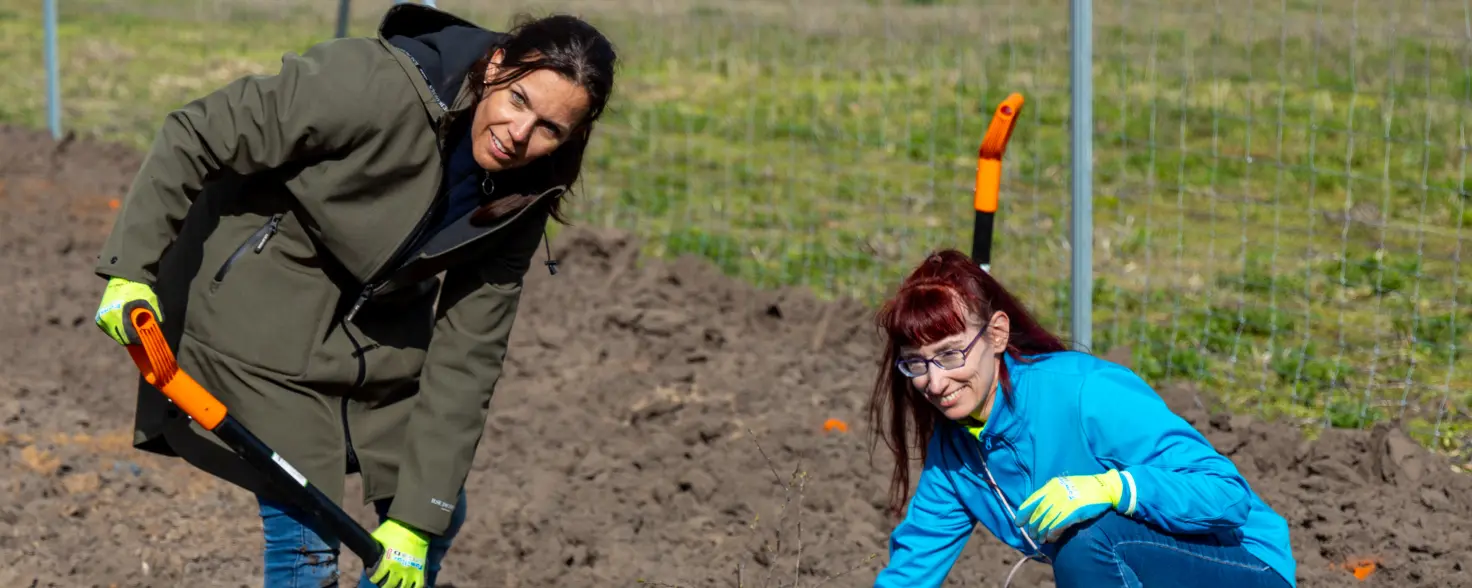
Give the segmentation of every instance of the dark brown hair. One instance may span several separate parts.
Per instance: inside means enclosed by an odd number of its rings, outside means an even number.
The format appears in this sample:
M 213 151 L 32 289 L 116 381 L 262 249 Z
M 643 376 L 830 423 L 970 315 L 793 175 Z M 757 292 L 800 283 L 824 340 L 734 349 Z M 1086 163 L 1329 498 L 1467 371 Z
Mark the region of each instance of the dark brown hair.
M 889 493 L 889 511 L 899 517 L 910 490 L 910 454 L 912 441 L 920 462 L 925 461 L 927 445 L 936 425 L 938 412 L 917 393 L 902 373 L 896 377 L 900 347 L 925 345 L 964 331 L 968 320 L 985 321 L 997 310 L 1008 315 L 1010 326 L 1008 343 L 1005 353 L 1019 361 L 1027 361 L 1029 356 L 1068 350 L 1063 342 L 1039 324 L 1020 302 L 994 278 L 969 257 L 952 248 L 930 254 L 903 282 L 896 293 L 882 305 L 876 315 L 876 325 L 887 341 L 869 404 L 869 412 L 873 435 L 871 451 L 882 436 L 894 457 Z M 998 378 L 1006 401 L 1012 401 L 1012 388 L 1004 362 L 999 367 Z
M 569 139 L 553 152 L 518 169 L 508 171 L 497 178 L 498 190 L 505 189 L 512 195 L 494 200 L 477 210 L 472 220 L 482 223 L 499 218 L 523 208 L 539 193 L 557 186 L 566 186 L 567 190 L 552 200 L 550 215 L 560 223 L 569 224 L 561 211 L 561 204 L 579 178 L 585 151 L 595 123 L 601 116 L 612 93 L 617 56 L 612 43 L 592 25 L 576 17 L 561 14 L 534 19 L 526 15 L 518 16 L 504 41 L 491 48 L 472 66 L 467 78 L 478 103 L 489 87 L 485 75 L 493 55 L 499 50 L 504 51 L 498 75 L 489 85 L 508 84 L 536 70 L 543 69 L 554 71 L 582 88 L 588 95 L 589 107 L 583 120 L 573 128 Z

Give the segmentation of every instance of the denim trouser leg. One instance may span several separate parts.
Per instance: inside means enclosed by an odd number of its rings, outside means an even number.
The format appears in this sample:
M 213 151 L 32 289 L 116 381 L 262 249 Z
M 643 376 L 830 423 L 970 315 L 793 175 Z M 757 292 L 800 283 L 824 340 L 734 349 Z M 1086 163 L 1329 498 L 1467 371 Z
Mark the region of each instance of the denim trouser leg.
M 340 544 L 335 540 L 325 540 L 311 529 L 307 513 L 298 508 L 258 497 L 264 535 L 264 587 L 269 588 L 336 588 L 339 574 L 338 561 Z
M 1171 535 L 1153 526 L 1110 512 L 1067 533 L 1052 564 L 1057 588 L 1067 588 L 1087 586 L 1133 588 L 1163 586 L 1188 586 L 1204 588 L 1288 588 L 1288 583 L 1272 569 L 1239 544 L 1224 544 L 1211 535 Z
M 334 537 L 322 537 L 312 528 L 314 524 L 305 512 L 294 506 L 258 498 L 265 542 L 264 551 L 265 588 L 337 588 L 339 575 L 340 542 Z M 467 507 L 464 492 L 462 488 L 451 521 L 443 536 L 431 536 L 426 564 L 426 588 L 433 588 L 444 557 L 464 521 Z M 380 523 L 386 518 L 390 500 L 381 500 L 374 503 Z M 360 588 L 377 588 L 364 573 L 356 584 Z

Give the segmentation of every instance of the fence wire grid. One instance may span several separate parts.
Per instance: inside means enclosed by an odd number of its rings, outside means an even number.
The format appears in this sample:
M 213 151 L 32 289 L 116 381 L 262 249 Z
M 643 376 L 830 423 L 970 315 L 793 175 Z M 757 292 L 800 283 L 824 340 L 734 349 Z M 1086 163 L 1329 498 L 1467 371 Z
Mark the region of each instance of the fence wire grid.
M 1465 356 L 1472 341 L 1472 294 L 1461 262 L 1472 211 L 1468 206 L 1468 117 L 1472 110 L 1472 0 L 1375 3 L 1352 0 L 1096 0 L 1093 4 L 1092 351 L 1129 345 L 1136 370 L 1153 382 L 1188 379 L 1233 409 L 1341 428 L 1400 418 L 1415 437 L 1441 450 L 1460 451 L 1472 430 L 1472 371 Z M 614 101 L 600 129 L 574 211 L 577 223 L 628 228 L 646 237 L 653 255 L 704 255 L 732 274 L 765 286 L 799 285 L 823 294 L 875 301 L 931 248 L 968 246 L 976 152 L 996 103 L 1014 91 L 1028 100 L 1005 158 L 993 272 L 1064 336 L 1069 334 L 1069 5 L 1066 0 L 926 1 L 842 1 L 571 0 L 559 2 L 439 1 L 436 6 L 498 29 L 516 13 L 574 12 L 602 27 L 618 45 L 623 62 Z M 47 115 L 41 1 L 0 0 L 0 62 L 9 74 L 0 91 L 0 122 L 46 127 L 50 121 L 91 137 L 145 146 L 165 112 L 242 74 L 273 72 L 282 54 L 334 36 L 338 6 L 301 0 L 57 0 L 60 121 Z M 371 35 L 389 0 L 355 0 L 348 35 Z

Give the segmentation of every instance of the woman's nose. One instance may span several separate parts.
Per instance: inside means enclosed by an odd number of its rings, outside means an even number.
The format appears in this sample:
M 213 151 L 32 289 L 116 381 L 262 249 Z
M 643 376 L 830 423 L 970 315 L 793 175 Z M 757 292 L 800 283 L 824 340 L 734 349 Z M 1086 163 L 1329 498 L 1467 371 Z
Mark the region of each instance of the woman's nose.
M 535 116 L 521 116 L 511 122 L 510 129 L 512 136 L 512 140 L 518 143 L 525 143 L 535 122 Z

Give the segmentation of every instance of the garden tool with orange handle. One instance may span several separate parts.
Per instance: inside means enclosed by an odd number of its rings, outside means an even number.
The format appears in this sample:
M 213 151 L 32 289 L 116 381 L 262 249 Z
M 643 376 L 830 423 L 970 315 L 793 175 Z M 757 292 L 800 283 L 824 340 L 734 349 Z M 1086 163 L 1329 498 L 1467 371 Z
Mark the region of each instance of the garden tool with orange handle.
M 294 503 L 305 509 L 362 559 L 370 575 L 375 573 L 383 559 L 384 548 L 374 537 L 281 457 L 233 417 L 222 403 L 179 367 L 153 312 L 145 301 L 128 302 L 124 308 L 127 349 L 143 377 L 203 428 L 212 432 L 244 459 L 286 492 Z
M 1024 102 L 1023 95 L 1014 92 L 1000 103 L 979 148 L 974 197 L 975 220 L 973 234 L 972 257 L 984 271 L 990 272 L 991 258 L 994 230 L 994 219 L 998 208 L 1002 160 Z

